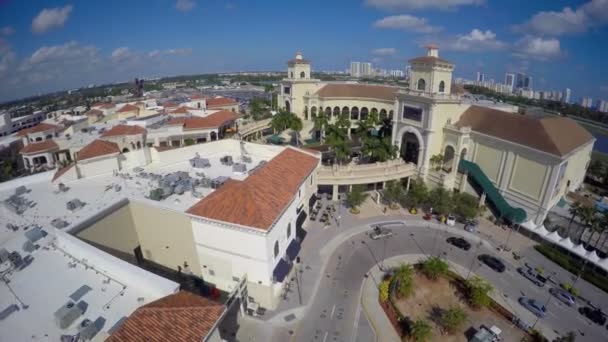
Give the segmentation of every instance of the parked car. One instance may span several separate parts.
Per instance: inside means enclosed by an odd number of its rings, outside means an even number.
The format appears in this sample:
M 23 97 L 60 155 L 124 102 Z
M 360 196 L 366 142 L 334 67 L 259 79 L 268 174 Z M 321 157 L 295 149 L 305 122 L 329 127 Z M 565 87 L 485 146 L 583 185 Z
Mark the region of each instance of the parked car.
M 517 269 L 518 273 L 519 273 L 531 281 L 536 285 L 540 287 L 543 287 L 547 281 L 547 279 L 541 275 L 535 270 L 531 268 L 527 267 L 521 267 Z
M 446 241 L 451 244 L 466 251 L 467 251 L 471 248 L 471 244 L 466 240 L 464 238 L 456 237 L 449 237 Z
M 487 254 L 483 254 L 479 256 L 478 255 L 478 260 L 482 261 L 485 264 L 497 272 L 501 273 L 505 271 L 506 267 L 502 261 L 502 260 L 497 257 L 492 256 Z
M 579 312 L 593 322 L 599 325 L 603 325 L 605 324 L 607 319 L 605 314 L 603 313 L 601 309 L 597 308 L 593 308 L 589 306 L 584 306 L 586 307 L 581 307 L 579 308 Z
M 492 326 L 489 328 L 483 325 L 477 330 L 475 335 L 468 342 L 497 342 L 501 341 L 501 336 L 502 330 L 495 326 Z
M 369 235 L 372 240 L 376 240 L 382 238 L 386 238 L 392 236 L 393 234 L 391 230 L 387 228 L 383 228 L 379 226 L 374 226 L 372 230 Z
M 446 224 L 449 226 L 455 226 L 456 222 L 456 218 L 452 215 L 448 215 L 446 220 Z
M 569 306 L 571 306 L 575 304 L 576 300 L 574 296 L 569 292 L 561 288 L 554 287 L 549 290 L 550 293 L 559 300 L 565 304 Z
M 470 220 L 465 223 L 464 229 L 469 232 L 475 233 L 477 229 L 478 223 L 478 221 L 474 220 Z
M 520 297 L 519 299 L 519 303 L 538 317 L 543 317 L 545 316 L 547 312 L 547 308 L 541 303 L 537 300 L 525 297 Z

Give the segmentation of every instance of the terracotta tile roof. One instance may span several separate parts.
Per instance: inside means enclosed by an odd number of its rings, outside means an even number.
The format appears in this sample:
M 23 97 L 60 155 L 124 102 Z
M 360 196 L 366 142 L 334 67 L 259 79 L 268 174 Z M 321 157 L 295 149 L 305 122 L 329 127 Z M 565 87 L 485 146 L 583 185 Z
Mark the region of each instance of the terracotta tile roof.
M 96 116 L 103 115 L 103 112 L 100 110 L 94 109 L 92 109 L 84 113 L 84 115 L 91 116 Z
M 58 130 L 62 128 L 61 126 L 42 122 L 35 126 L 20 131 L 15 135 L 20 136 L 24 136 L 31 133 L 35 133 L 53 130 Z
M 190 99 L 193 100 L 206 99 L 207 97 L 201 94 L 194 94 L 190 96 Z
M 165 124 L 169 126 L 176 125 L 183 125 L 186 119 L 185 117 L 176 117 L 178 118 L 173 118 L 169 120 L 169 121 Z
M 410 63 L 440 63 L 453 65 L 454 64 L 442 58 L 431 56 L 423 56 L 421 57 L 414 58 L 407 61 Z
M 515 114 L 479 106 L 470 106 L 461 116 L 456 125 L 460 127 L 470 127 L 474 131 L 509 141 L 558 156 L 563 156 L 594 139 L 589 132 L 574 121 L 565 117 L 547 117 L 539 118 L 527 115 Z
M 215 220 L 266 230 L 270 229 L 279 216 L 297 193 L 300 186 L 318 165 L 320 159 L 292 148 L 287 148 L 243 181 L 231 180 L 187 210 L 188 214 L 204 217 Z
M 209 115 L 205 117 L 198 117 L 184 118 L 184 130 L 192 130 L 206 128 L 214 128 L 219 127 L 230 121 L 232 121 L 238 118 L 237 114 L 233 112 L 225 110 L 222 110 L 215 113 Z
M 21 154 L 29 154 L 42 152 L 51 150 L 56 149 L 60 148 L 59 147 L 52 139 L 50 139 L 39 142 L 30 143 L 22 148 L 20 151 Z
M 75 164 L 73 163 L 71 164 L 70 164 L 57 170 L 52 179 L 52 183 L 53 182 L 59 178 L 73 167 L 74 167 Z
M 366 98 L 372 98 L 390 101 L 395 100 L 395 94 L 398 89 L 393 87 L 375 85 L 353 84 L 327 84 L 315 93 L 320 97 L 331 97 Z
M 225 310 L 225 306 L 193 294 L 184 291 L 180 291 L 143 306 L 134 311 L 124 322 L 106 341 L 111 342 L 179 342 L 201 342 L 210 334 Z
M 126 135 L 133 135 L 142 134 L 146 132 L 146 129 L 142 127 L 135 125 L 127 125 L 121 124 L 123 125 L 117 125 L 106 131 L 100 136 L 102 137 L 106 137 Z
M 231 98 L 221 97 L 217 98 L 210 98 L 206 99 L 206 104 L 208 108 L 211 107 L 224 106 L 229 105 L 233 105 L 238 104 L 238 102 Z
M 120 113 L 124 112 L 139 111 L 140 109 L 140 108 L 134 105 L 130 104 L 127 104 L 125 105 L 116 112 Z
M 110 154 L 119 153 L 120 149 L 116 143 L 98 139 L 96 139 L 81 149 L 78 153 L 78 160 L 84 160 Z
M 115 106 L 115 104 L 111 103 L 103 103 L 98 106 L 99 108 L 103 108 L 106 109 L 110 108 L 114 108 Z
M 167 102 L 163 104 L 164 109 L 165 108 L 169 108 L 178 107 L 178 104 L 171 102 Z
M 195 110 L 197 109 L 186 106 L 181 106 L 171 111 L 168 113 L 173 114 L 188 114 L 191 110 Z

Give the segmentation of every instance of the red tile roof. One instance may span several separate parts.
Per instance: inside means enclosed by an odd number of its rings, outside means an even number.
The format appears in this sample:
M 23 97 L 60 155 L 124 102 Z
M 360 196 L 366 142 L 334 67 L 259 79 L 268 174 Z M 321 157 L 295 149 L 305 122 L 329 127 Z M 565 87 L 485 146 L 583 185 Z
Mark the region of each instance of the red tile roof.
M 175 125 L 183 125 L 186 119 L 185 117 L 176 117 L 178 118 L 173 118 L 169 120 L 169 121 L 165 124 L 170 126 Z
M 206 99 L 207 97 L 203 95 L 199 94 L 193 94 L 195 95 L 191 95 L 190 98 L 192 100 Z
M 185 118 L 184 123 L 184 130 L 193 130 L 207 128 L 214 128 L 219 127 L 225 124 L 238 118 L 237 114 L 233 112 L 225 110 L 222 110 L 215 113 L 209 115 L 205 117 L 197 117 Z
M 84 113 L 85 115 L 90 116 L 96 116 L 103 115 L 103 112 L 100 110 L 96 109 L 92 109 Z
M 30 154 L 42 152 L 51 150 L 56 149 L 60 148 L 59 147 L 52 139 L 48 139 L 40 142 L 30 143 L 22 148 L 20 151 L 21 154 Z
M 56 125 L 42 122 L 37 125 L 33 127 L 29 128 L 20 131 L 15 135 L 20 136 L 24 136 L 31 133 L 35 133 L 53 130 L 58 130 L 62 128 L 63 127 Z
M 124 322 L 106 341 L 111 342 L 174 342 L 201 342 L 210 334 L 225 311 L 225 306 L 202 297 L 184 291 L 180 291 L 143 306 L 134 311 Z
M 116 143 L 115 143 L 97 139 L 87 145 L 81 149 L 78 153 L 78 160 L 84 160 L 110 154 L 118 153 L 121 151 Z
M 297 193 L 302 183 L 306 181 L 310 174 L 317 166 L 319 162 L 318 158 L 292 148 L 287 148 L 243 181 L 230 180 L 221 187 L 203 199 L 187 210 L 188 214 L 204 217 L 215 220 L 266 230 L 270 229 L 283 211 Z
M 168 113 L 173 114 L 187 114 L 191 111 L 189 110 L 195 110 L 197 109 L 186 106 L 181 106 L 171 111 Z
M 126 135 L 133 135 L 142 134 L 146 132 L 146 129 L 142 127 L 135 125 L 116 125 L 109 130 L 105 132 L 100 136 L 102 137 L 106 137 Z
M 453 65 L 454 64 L 442 58 L 431 56 L 424 56 L 415 58 L 409 60 L 409 63 L 423 63 L 432 64 L 436 63 Z
M 73 163 L 71 164 L 70 164 L 57 170 L 52 179 L 52 183 L 53 182 L 59 178 L 68 171 L 76 164 Z
M 163 107 L 166 108 L 178 107 L 178 104 L 171 102 L 167 102 L 163 104 Z
M 120 113 L 124 112 L 139 111 L 140 109 L 140 108 L 134 105 L 130 104 L 127 104 L 121 108 L 116 112 Z
M 115 104 L 111 103 L 103 103 L 98 106 L 99 108 L 103 108 L 106 109 L 110 108 L 114 108 L 115 106 Z
M 217 98 L 210 98 L 206 99 L 206 104 L 208 108 L 210 107 L 214 107 L 232 105 L 238 104 L 238 102 L 233 99 L 224 97 L 221 97 Z

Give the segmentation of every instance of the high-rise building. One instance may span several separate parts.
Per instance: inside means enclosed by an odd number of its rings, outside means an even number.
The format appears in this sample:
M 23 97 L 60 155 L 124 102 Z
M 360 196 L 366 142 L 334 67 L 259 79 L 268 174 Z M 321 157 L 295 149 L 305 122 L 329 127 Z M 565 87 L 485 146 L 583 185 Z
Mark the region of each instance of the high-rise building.
M 570 88 L 566 88 L 563 93 L 562 102 L 569 104 L 571 99 L 571 90 Z
M 480 72 L 477 72 L 477 82 L 484 82 L 485 78 L 485 77 L 484 73 Z
M 526 75 L 524 79 L 524 88 L 531 89 L 532 89 L 532 76 L 528 75 Z
M 360 64 L 360 76 L 364 77 L 367 76 L 371 76 L 372 74 L 373 69 L 372 68 L 372 64 L 368 62 L 363 62 L 361 63 Z
M 350 71 L 350 75 L 353 77 L 360 77 L 361 75 L 361 63 L 359 62 L 351 62 Z
M 593 103 L 592 98 L 588 97 L 583 97 L 581 102 L 581 106 L 585 108 L 591 108 Z
M 410 77 L 411 67 L 411 66 L 409 65 L 405 67 L 405 71 L 404 75 L 407 79 L 408 78 Z
M 511 89 L 511 93 L 513 91 L 515 83 L 515 75 L 510 73 L 506 73 L 508 74 L 505 74 L 505 85 L 509 87 Z
M 598 109 L 599 111 L 604 113 L 608 113 L 608 101 L 604 100 L 600 100 L 598 105 Z
M 532 87 L 532 76 L 526 74 L 521 72 L 517 72 L 515 76 L 515 89 L 525 88 L 527 89 L 531 89 Z

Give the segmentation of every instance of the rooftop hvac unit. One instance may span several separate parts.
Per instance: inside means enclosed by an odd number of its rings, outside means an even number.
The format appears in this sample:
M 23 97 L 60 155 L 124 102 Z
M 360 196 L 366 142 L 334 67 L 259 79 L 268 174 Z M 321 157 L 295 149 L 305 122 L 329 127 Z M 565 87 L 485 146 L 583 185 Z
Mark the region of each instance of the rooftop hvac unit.
M 247 168 L 245 164 L 239 163 L 237 163 L 232 166 L 232 171 L 238 173 L 245 173 L 247 170 Z
M 195 168 L 206 168 L 211 167 L 211 165 L 208 159 L 204 158 L 196 157 L 189 160 L 191 166 Z
M 60 329 L 65 329 L 70 326 L 73 322 L 79 318 L 83 313 L 79 307 L 74 304 L 71 300 L 57 310 L 54 314 L 55 322 Z
M 176 185 L 174 189 L 174 193 L 179 194 L 177 195 L 181 195 L 185 192 L 186 188 L 185 185 L 180 183 L 181 184 Z
M 34 228 L 27 230 L 24 234 L 28 240 L 32 242 L 33 243 L 39 240 L 48 235 L 46 232 L 39 227 L 34 227 Z
M 232 156 L 225 156 L 220 159 L 222 165 L 226 165 L 229 166 L 233 165 L 234 162 L 233 161 Z
M 20 186 L 15 189 L 15 195 L 19 196 L 24 194 L 28 192 L 28 189 L 24 186 Z
M 92 340 L 95 336 L 103 327 L 105 325 L 106 319 L 100 316 L 95 321 L 91 321 L 88 319 L 83 320 L 79 326 L 77 330 L 79 331 L 80 337 L 83 341 L 88 341 Z
M 77 210 L 81 208 L 86 204 L 78 199 L 74 199 L 67 202 L 66 206 L 68 210 L 73 211 Z
M 69 186 L 68 188 L 64 183 L 59 183 L 58 186 L 59 191 L 61 192 L 65 192 L 69 190 Z

